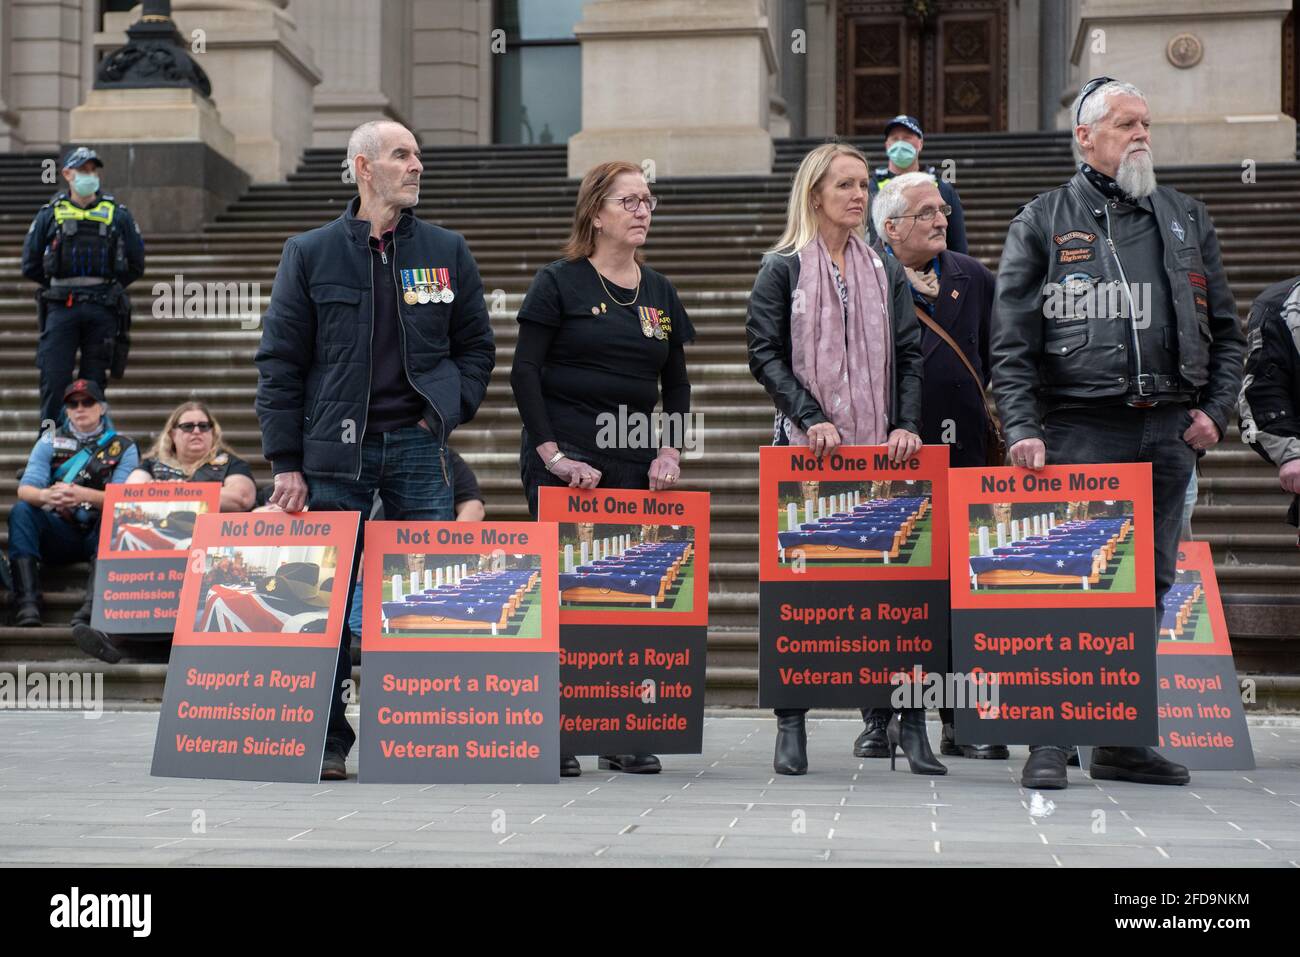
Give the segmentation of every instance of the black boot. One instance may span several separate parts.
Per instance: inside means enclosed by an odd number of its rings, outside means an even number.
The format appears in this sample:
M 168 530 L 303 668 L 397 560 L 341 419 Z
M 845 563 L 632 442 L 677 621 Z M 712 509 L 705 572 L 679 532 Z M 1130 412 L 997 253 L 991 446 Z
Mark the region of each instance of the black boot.
M 1021 784 L 1024 788 L 1055 790 L 1065 789 L 1068 785 L 1066 765 L 1067 757 L 1065 749 L 1053 747 L 1042 747 L 1031 751 L 1022 771 Z
M 956 743 L 954 725 L 950 723 L 944 723 L 942 728 L 940 753 L 947 756 L 955 756 L 971 759 L 981 759 L 1004 760 L 1009 759 L 1009 751 L 1005 745 L 965 745 Z
M 1167 760 L 1151 747 L 1098 747 L 1093 750 L 1089 771 L 1091 777 L 1095 779 L 1116 780 L 1155 785 L 1184 785 L 1190 782 L 1190 774 L 1186 767 Z
M 41 597 L 38 559 L 28 556 L 21 556 L 11 559 L 14 582 L 15 625 L 22 627 L 39 627 L 41 623 Z
M 70 622 L 74 627 L 79 625 L 88 626 L 92 618 L 95 587 L 96 558 L 92 556 L 89 560 L 89 570 L 83 603 L 73 615 Z
M 853 753 L 855 757 L 866 758 L 886 758 L 890 754 L 886 728 L 890 718 L 890 710 L 880 708 L 862 709 L 865 727 L 854 742 Z
M 924 709 L 916 708 L 897 711 L 887 729 L 890 751 L 891 771 L 896 769 L 896 749 L 901 749 L 907 760 L 912 774 L 945 775 L 948 769 L 936 759 L 929 743 L 926 725 L 926 713 Z
M 778 716 L 778 728 L 773 765 L 776 773 L 786 775 L 801 775 L 807 772 L 807 743 L 805 714 Z
M 576 756 L 563 754 L 562 753 L 560 761 L 560 777 L 575 777 L 580 776 L 582 772 L 581 765 Z
M 620 771 L 627 773 L 642 774 L 653 774 L 661 772 L 661 763 L 656 755 L 638 753 L 634 754 L 605 755 L 598 758 L 598 769 Z
M 92 628 L 87 624 L 74 624 L 72 631 L 73 640 L 81 650 L 87 654 L 108 663 L 118 663 L 122 657 L 121 651 L 115 646 L 107 633 Z

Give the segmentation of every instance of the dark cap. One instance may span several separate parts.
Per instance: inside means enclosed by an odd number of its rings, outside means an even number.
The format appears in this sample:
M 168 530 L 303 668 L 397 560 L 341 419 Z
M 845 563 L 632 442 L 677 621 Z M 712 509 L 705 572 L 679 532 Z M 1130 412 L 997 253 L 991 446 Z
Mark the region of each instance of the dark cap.
M 65 403 L 72 396 L 78 394 L 86 394 L 102 405 L 106 401 L 102 390 L 96 381 L 83 378 L 79 378 L 70 383 L 63 393 L 63 399 Z
M 87 147 L 74 147 L 65 157 L 62 165 L 62 169 L 77 168 L 89 162 L 94 162 L 98 167 L 102 168 L 104 164 L 93 150 Z
M 918 119 L 912 116 L 900 114 L 888 121 L 884 129 L 885 136 L 888 136 L 892 128 L 896 126 L 904 127 L 919 137 L 924 138 L 924 134 L 922 128 Z

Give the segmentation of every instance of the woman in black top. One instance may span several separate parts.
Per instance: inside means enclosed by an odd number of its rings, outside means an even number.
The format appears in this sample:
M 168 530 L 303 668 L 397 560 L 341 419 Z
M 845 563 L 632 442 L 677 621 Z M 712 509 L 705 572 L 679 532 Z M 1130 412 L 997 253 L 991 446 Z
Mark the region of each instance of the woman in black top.
M 539 486 L 674 489 L 680 478 L 680 453 L 668 443 L 658 448 L 651 424 L 661 390 L 664 411 L 680 440 L 689 408 L 690 390 L 683 346 L 694 338 L 694 330 L 675 290 L 665 277 L 642 264 L 640 247 L 645 243 L 656 201 L 639 166 L 626 162 L 607 162 L 590 170 L 579 187 L 572 232 L 561 259 L 542 268 L 533 280 L 518 314 L 519 334 L 511 376 L 513 392 L 524 423 L 521 441 L 521 477 L 532 516 L 536 519 Z M 654 755 L 613 755 L 600 758 L 600 768 L 648 774 L 661 769 Z M 562 775 L 575 777 L 581 770 L 575 757 L 562 755 Z
M 181 404 L 170 414 L 151 451 L 127 477 L 127 484 L 170 481 L 217 482 L 221 484 L 220 511 L 249 511 L 255 503 L 256 489 L 251 468 L 225 445 L 218 422 L 204 403 L 192 400 Z M 111 634 L 89 627 L 93 596 L 88 590 L 83 620 L 74 624 L 73 637 L 78 646 L 88 654 L 110 663 L 120 661 L 121 653 Z M 168 638 L 166 634 L 134 636 L 146 640 Z
M 149 454 L 127 478 L 128 484 L 169 481 L 218 482 L 222 485 L 220 511 L 247 511 L 253 508 L 257 496 L 251 468 L 225 445 L 219 423 L 204 403 L 192 400 L 183 403 L 172 412 Z

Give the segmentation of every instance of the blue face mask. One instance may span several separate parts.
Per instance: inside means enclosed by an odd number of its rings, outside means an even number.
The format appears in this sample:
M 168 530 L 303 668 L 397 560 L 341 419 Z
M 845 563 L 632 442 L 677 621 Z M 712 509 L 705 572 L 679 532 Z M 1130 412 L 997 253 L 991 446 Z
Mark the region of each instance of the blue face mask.
M 93 195 L 99 191 L 100 185 L 100 177 L 96 174 L 88 174 L 78 173 L 74 175 L 72 183 L 73 189 L 78 195 L 87 196 Z
M 918 154 L 916 147 L 904 140 L 898 140 L 891 144 L 886 151 L 891 162 L 900 169 L 905 169 L 911 166 Z

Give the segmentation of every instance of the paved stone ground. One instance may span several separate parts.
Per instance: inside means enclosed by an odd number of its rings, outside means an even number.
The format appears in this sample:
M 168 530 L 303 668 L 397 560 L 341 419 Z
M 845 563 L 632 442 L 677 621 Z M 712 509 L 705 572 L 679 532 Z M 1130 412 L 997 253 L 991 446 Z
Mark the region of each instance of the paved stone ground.
M 1300 719 L 1254 720 L 1251 730 L 1259 767 L 1255 772 L 1197 772 L 1188 788 L 1151 787 L 1089 780 L 1073 768 L 1070 790 L 1042 793 L 1043 804 L 1015 784 L 1026 749 L 1013 747 L 1009 763 L 947 759 L 949 776 L 932 778 L 890 771 L 887 762 L 850 757 L 858 722 L 838 717 L 809 720 L 810 774 L 800 778 L 774 777 L 770 768 L 775 720 L 759 712 L 710 713 L 701 756 L 668 756 L 658 777 L 601 773 L 584 757 L 584 775 L 553 786 L 435 786 L 359 785 L 355 779 L 315 786 L 154 778 L 148 775 L 157 713 L 107 713 L 93 722 L 77 714 L 6 712 L 0 723 L 0 863 L 98 865 L 626 865 L 689 866 L 770 865 L 1016 865 L 1050 867 L 1300 866 Z M 196 810 L 206 816 L 206 834 L 190 830 Z

